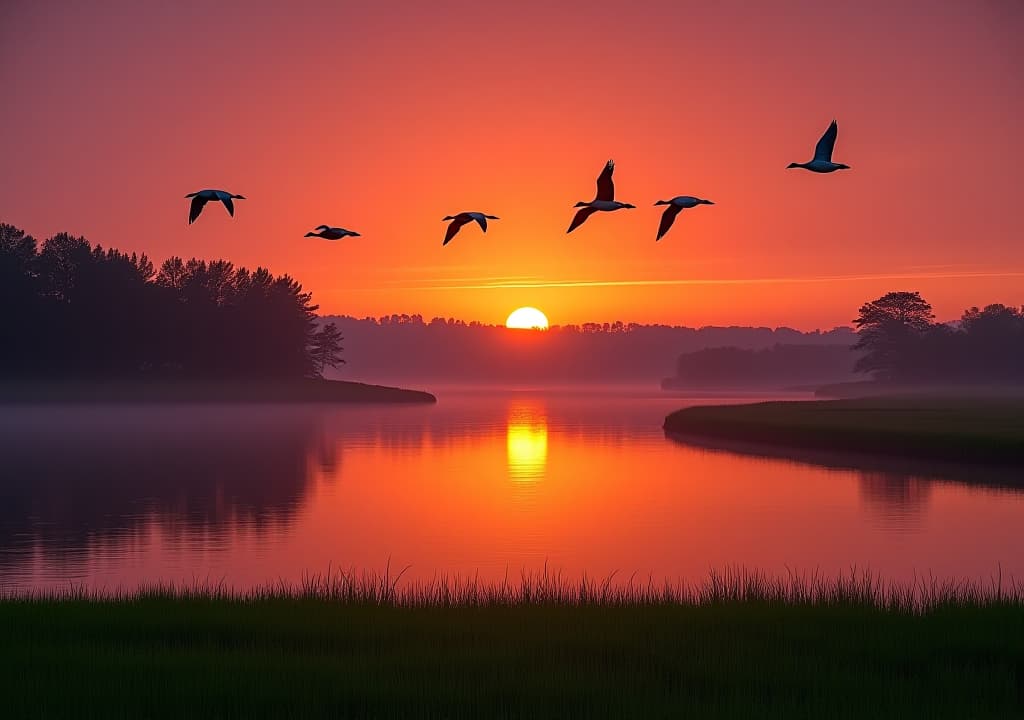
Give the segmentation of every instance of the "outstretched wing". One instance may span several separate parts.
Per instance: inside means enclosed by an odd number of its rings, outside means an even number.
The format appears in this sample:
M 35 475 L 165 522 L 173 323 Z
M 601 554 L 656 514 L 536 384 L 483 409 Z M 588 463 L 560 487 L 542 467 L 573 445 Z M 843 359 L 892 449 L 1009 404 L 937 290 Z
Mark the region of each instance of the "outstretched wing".
M 329 230 L 332 228 L 330 226 L 322 225 L 321 225 L 314 228 L 318 231 Z
M 220 198 L 227 210 L 229 215 L 233 217 L 234 211 L 233 201 L 230 196 L 222 195 Z
M 461 228 L 465 224 L 471 219 L 458 216 L 451 221 L 447 229 L 445 237 L 443 242 L 443 246 L 448 244 Z
M 663 213 L 660 223 L 656 241 L 659 241 L 669 230 L 672 226 L 677 216 L 682 209 L 679 205 L 670 204 Z
M 480 226 L 483 232 L 487 232 L 487 220 L 485 216 L 481 213 L 473 216 Z
M 610 201 L 614 200 L 614 187 L 612 178 L 612 174 L 614 170 L 614 162 L 610 158 L 597 180 L 597 190 L 596 199 Z
M 598 210 L 594 208 L 588 207 L 584 207 L 579 210 L 574 217 L 567 231 L 567 234 L 571 232 L 585 222 L 588 217 Z
M 193 197 L 190 205 L 189 220 L 189 224 L 192 224 L 198 217 L 202 211 L 207 201 L 206 199 L 198 196 Z
M 816 145 L 814 156 L 814 160 L 824 160 L 830 163 L 837 136 L 837 123 L 834 119 L 830 125 Z

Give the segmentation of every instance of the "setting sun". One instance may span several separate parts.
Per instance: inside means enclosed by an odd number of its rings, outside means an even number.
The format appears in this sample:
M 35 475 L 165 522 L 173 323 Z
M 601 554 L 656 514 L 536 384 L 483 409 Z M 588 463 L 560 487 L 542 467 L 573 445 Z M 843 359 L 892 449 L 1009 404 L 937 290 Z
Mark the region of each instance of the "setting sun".
M 506 327 L 512 329 L 533 329 L 546 330 L 549 326 L 548 320 L 544 313 L 533 307 L 521 307 L 510 314 L 506 321 Z

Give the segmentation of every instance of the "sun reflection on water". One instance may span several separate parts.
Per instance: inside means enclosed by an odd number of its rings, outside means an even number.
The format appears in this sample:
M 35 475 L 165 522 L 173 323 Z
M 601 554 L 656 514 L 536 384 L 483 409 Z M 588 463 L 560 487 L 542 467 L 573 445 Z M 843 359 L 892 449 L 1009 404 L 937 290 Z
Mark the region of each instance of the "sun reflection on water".
M 511 479 L 523 482 L 531 482 L 544 478 L 547 460 L 548 430 L 545 408 L 540 403 L 518 402 L 509 406 L 507 420 L 507 455 L 509 475 Z

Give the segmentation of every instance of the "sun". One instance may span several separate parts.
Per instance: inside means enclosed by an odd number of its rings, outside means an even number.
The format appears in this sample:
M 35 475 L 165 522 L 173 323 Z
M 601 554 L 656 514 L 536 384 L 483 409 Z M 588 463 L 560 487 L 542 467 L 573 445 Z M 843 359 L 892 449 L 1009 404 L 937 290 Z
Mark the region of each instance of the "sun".
M 512 329 L 527 329 L 546 330 L 549 326 L 548 320 L 544 313 L 533 307 L 521 307 L 512 312 L 508 317 L 506 321 L 506 327 Z

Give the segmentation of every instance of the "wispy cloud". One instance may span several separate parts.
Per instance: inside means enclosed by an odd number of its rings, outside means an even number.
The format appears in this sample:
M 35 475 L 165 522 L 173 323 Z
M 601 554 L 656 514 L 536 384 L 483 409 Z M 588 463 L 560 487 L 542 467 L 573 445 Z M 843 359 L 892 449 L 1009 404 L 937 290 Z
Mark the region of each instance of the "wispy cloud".
M 1024 270 L 1000 271 L 899 272 L 891 273 L 781 277 L 697 279 L 653 279 L 609 280 L 565 279 L 552 280 L 536 278 L 473 278 L 455 279 L 450 282 L 434 280 L 429 284 L 405 287 L 411 290 L 429 290 L 434 291 L 569 288 L 653 286 L 759 285 L 764 284 L 802 284 L 896 280 L 965 279 L 976 278 L 1005 278 L 1024 277 Z
M 487 284 L 517 283 L 546 282 L 543 278 L 533 275 L 525 275 L 521 276 L 494 276 L 472 277 L 436 278 L 428 281 L 424 281 L 432 284 L 441 283 L 464 283 Z

